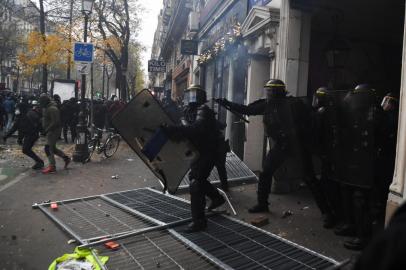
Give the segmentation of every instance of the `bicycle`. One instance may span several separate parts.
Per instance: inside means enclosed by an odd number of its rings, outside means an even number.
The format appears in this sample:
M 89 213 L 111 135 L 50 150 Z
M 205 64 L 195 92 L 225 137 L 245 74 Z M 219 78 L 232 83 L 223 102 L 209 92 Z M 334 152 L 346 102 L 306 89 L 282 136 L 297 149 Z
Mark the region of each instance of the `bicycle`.
M 94 152 L 97 152 L 97 154 L 101 154 L 103 151 L 104 157 L 109 158 L 113 156 L 117 150 L 119 146 L 121 139 L 120 135 L 116 133 L 114 129 L 108 129 L 104 130 L 93 126 L 95 130 L 94 137 L 89 140 L 88 144 L 89 156 L 87 160 L 85 161 L 90 161 L 92 156 L 93 156 Z M 108 136 L 104 142 L 102 141 L 103 133 L 107 131 L 108 132 L 109 132 Z

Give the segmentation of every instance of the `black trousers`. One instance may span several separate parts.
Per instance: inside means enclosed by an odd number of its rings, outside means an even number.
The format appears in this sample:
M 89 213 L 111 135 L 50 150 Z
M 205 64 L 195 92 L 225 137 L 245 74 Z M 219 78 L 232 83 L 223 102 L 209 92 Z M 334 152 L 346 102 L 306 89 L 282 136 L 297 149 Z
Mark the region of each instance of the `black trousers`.
M 321 157 L 321 178 L 320 180 L 323 194 L 324 194 L 329 207 L 329 212 L 333 214 L 335 219 L 338 221 L 343 221 L 343 212 L 341 198 L 341 186 L 339 182 L 334 179 L 331 162 L 327 157 Z
M 202 156 L 192 165 L 189 177 L 190 183 L 189 187 L 191 198 L 191 209 L 193 222 L 199 223 L 200 222 L 205 222 L 206 220 L 205 216 L 206 196 L 213 200 L 219 198 L 221 196 L 215 187 L 207 180 L 214 166 L 214 158 L 210 156 Z
M 343 206 L 344 220 L 345 224 L 347 224 L 351 226 L 355 225 L 356 233 L 357 237 L 363 239 L 367 239 L 370 237 L 372 230 L 372 219 L 370 205 L 371 190 L 366 188 L 351 186 L 347 184 L 343 184 L 341 188 Z
M 31 158 L 36 162 L 39 163 L 43 163 L 43 160 L 35 154 L 35 153 L 32 149 L 32 148 L 39 137 L 38 135 L 26 135 L 23 140 L 22 151 L 24 154 Z
M 263 170 L 259 177 L 259 181 L 258 185 L 257 196 L 258 204 L 263 205 L 268 205 L 268 199 L 271 189 L 273 176 L 276 171 L 283 163 L 287 158 L 287 150 L 282 147 L 276 143 L 274 147 L 269 151 L 263 164 Z M 311 191 L 316 203 L 320 210 L 323 215 L 329 213 L 329 207 L 325 195 L 322 190 L 320 182 L 315 176 L 311 155 L 304 150 L 300 152 L 302 162 L 304 179 L 303 179 L 310 190 Z
M 285 150 L 276 143 L 275 146 L 268 152 L 264 161 L 262 171 L 259 176 L 259 180 L 258 184 L 257 195 L 258 204 L 263 205 L 268 205 L 268 197 L 270 193 L 274 174 L 277 170 L 283 163 L 287 157 Z
M 215 166 L 218 172 L 219 177 L 222 185 L 227 185 L 227 181 L 228 177 L 227 178 L 226 164 L 226 160 L 227 152 L 225 151 L 219 151 L 216 156 L 215 162 Z

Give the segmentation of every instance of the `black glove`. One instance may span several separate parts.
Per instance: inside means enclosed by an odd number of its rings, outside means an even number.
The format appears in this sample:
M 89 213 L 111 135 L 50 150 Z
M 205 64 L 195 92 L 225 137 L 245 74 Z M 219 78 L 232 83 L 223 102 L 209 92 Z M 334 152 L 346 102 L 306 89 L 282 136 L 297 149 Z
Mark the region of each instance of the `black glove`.
M 181 136 L 179 130 L 174 126 L 161 125 L 160 128 L 169 139 L 175 141 L 179 141 L 181 140 Z
M 225 98 L 218 98 L 220 99 L 216 99 L 216 102 L 223 106 L 228 106 L 232 103 L 229 101 Z

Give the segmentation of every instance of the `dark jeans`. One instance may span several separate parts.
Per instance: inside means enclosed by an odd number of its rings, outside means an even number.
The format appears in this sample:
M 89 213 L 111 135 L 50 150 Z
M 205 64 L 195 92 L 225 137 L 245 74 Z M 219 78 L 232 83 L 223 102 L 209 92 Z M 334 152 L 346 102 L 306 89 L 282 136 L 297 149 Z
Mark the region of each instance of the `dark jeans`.
M 46 134 L 47 139 L 47 143 L 45 146 L 45 152 L 47 156 L 49 161 L 49 165 L 53 166 L 57 165 L 55 160 L 54 155 L 56 155 L 64 159 L 64 161 L 67 157 L 65 153 L 56 147 L 56 144 L 60 134 L 61 134 L 61 129 L 55 129 L 57 130 L 49 131 L 47 135 Z
M 23 140 L 22 151 L 24 154 L 31 158 L 36 162 L 39 163 L 43 163 L 43 160 L 35 154 L 35 153 L 32 149 L 32 148 L 39 137 L 38 135 L 26 135 Z

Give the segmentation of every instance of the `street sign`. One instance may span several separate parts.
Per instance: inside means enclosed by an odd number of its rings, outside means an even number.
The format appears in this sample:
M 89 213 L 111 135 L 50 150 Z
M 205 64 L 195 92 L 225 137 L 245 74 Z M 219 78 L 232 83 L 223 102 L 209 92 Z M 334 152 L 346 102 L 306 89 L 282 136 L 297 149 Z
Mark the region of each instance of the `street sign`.
M 194 40 L 181 40 L 181 54 L 184 55 L 197 55 L 198 53 L 198 42 Z
M 165 61 L 155 60 L 149 60 L 148 63 L 148 72 L 166 72 L 166 65 Z
M 93 57 L 94 45 L 91 43 L 86 43 L 76 42 L 74 45 L 74 61 L 77 62 L 92 63 L 93 61 Z
M 89 74 L 90 68 L 90 63 L 77 63 L 76 66 L 77 64 L 77 69 L 79 73 L 83 75 L 85 74 Z

